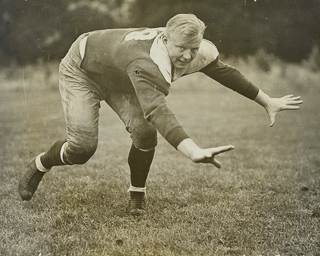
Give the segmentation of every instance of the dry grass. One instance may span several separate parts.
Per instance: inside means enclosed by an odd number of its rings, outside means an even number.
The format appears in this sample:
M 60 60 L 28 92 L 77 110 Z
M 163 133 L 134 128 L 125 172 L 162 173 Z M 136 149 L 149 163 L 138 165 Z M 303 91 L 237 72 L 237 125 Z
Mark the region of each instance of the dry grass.
M 9 255 L 176 255 L 319 255 L 320 180 L 319 135 L 319 72 L 309 71 L 297 65 L 274 64 L 268 72 L 261 71 L 254 60 L 227 60 L 236 66 L 261 88 L 273 96 L 280 96 L 291 93 L 302 96 L 305 102 L 299 111 L 279 113 L 275 128 L 269 128 L 266 113 L 254 103 L 202 77 L 194 76 L 191 82 L 184 80 L 174 85 L 167 102 L 191 136 L 202 146 L 235 145 L 237 149 L 219 157 L 224 167 L 218 170 L 211 166 L 193 164 L 185 159 L 160 138 L 148 184 L 148 213 L 140 218 L 133 218 L 126 215 L 124 211 L 128 198 L 126 190 L 129 183 L 129 174 L 126 159 L 130 144 L 129 138 L 118 119 L 104 103 L 101 110 L 100 139 L 97 153 L 85 166 L 58 167 L 46 175 L 33 199 L 29 202 L 21 202 L 17 192 L 18 180 L 31 156 L 45 150 L 56 140 L 65 136 L 63 115 L 58 93 L 50 84 L 56 82 L 57 76 L 49 72 L 49 86 L 41 68 L 18 70 L 12 78 L 2 78 L 2 83 L 9 81 L 1 90 L 0 98 L 1 166 L 1 210 L 0 255 Z

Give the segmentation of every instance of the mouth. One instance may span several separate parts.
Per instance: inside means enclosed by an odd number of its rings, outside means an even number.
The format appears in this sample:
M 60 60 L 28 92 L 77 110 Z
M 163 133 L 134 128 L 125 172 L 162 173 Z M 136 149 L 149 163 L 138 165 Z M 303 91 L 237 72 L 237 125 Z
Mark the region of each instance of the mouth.
M 182 65 L 183 66 L 188 65 L 190 62 L 191 61 L 179 60 L 178 59 L 178 64 Z

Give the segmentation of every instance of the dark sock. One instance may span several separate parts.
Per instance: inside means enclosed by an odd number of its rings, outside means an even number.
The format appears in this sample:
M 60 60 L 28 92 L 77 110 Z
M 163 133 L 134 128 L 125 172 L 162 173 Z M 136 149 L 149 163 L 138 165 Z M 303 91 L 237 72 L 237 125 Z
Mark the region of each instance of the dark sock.
M 51 167 L 55 166 L 65 165 L 62 161 L 60 157 L 60 153 L 62 145 L 67 141 L 65 140 L 61 140 L 56 142 L 55 142 L 45 154 L 40 157 L 41 162 L 44 167 L 48 169 L 53 168 Z
M 147 178 L 154 155 L 155 151 L 154 149 L 146 152 L 138 149 L 133 145 L 132 145 L 129 153 L 128 160 L 129 165 L 131 174 L 131 185 L 135 187 L 145 187 Z

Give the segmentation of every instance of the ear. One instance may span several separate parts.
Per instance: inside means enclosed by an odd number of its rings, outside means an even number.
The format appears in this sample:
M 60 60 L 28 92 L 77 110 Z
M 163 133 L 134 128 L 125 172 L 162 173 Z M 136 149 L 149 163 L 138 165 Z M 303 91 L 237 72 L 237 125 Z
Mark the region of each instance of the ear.
M 167 38 L 164 34 L 164 36 L 162 38 L 163 43 L 166 44 L 167 44 L 168 39 Z

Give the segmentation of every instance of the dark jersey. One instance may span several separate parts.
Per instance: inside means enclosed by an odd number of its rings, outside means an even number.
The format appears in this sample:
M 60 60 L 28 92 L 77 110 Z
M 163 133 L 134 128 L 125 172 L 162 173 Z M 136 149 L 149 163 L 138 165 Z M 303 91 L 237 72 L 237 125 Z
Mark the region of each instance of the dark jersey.
M 180 142 L 188 136 L 180 125 L 175 117 L 166 104 L 165 96 L 168 95 L 171 83 L 179 77 L 200 71 L 228 87 L 236 91 L 249 98 L 253 99 L 258 94 L 258 89 L 240 74 L 240 72 L 233 68 L 220 62 L 218 50 L 212 43 L 206 40 L 202 41 L 199 51 L 196 57 L 187 68 L 173 72 L 170 59 L 161 38 L 164 30 L 163 28 L 142 28 L 140 29 L 115 29 L 95 31 L 88 33 L 81 68 L 87 71 L 92 78 L 103 87 L 109 90 L 114 90 L 135 91 L 141 105 L 145 117 L 172 146 L 177 147 Z

